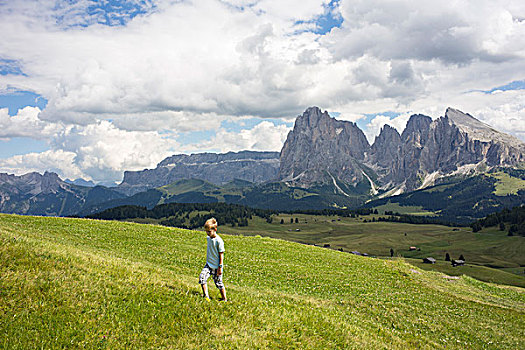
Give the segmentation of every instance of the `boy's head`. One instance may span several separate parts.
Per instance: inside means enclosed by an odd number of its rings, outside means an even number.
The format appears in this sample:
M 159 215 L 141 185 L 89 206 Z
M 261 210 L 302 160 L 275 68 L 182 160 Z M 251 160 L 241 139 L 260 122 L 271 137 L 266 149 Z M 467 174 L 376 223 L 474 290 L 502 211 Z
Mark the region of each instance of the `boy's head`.
M 211 238 L 215 237 L 217 229 L 217 221 L 215 218 L 211 218 L 207 220 L 204 226 L 206 232 L 208 236 L 213 237 Z

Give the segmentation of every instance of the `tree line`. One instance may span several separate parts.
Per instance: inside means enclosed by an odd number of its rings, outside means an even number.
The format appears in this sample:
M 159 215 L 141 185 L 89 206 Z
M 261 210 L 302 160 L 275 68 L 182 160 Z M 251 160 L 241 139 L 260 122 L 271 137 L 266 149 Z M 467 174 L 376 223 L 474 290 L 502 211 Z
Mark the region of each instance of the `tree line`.
M 449 221 L 439 217 L 438 218 L 427 216 L 423 216 L 407 215 L 385 211 L 385 215 L 389 215 L 384 217 L 378 217 L 376 221 L 383 222 L 392 222 L 414 224 L 432 224 L 450 226 L 454 227 L 461 226 L 467 226 L 468 224 L 463 225 L 457 222 Z
M 485 227 L 493 227 L 498 226 L 501 231 L 508 231 L 508 235 L 511 236 L 517 235 L 525 237 L 525 206 L 517 206 L 511 209 L 506 208 L 498 212 L 488 215 L 484 218 L 476 221 L 471 224 L 474 233 Z
M 220 224 L 229 224 L 232 226 L 248 226 L 248 220 L 255 216 L 265 219 L 271 223 L 272 215 L 278 212 L 271 210 L 250 208 L 241 205 L 222 203 L 170 203 L 158 205 L 149 210 L 144 206 L 126 205 L 108 209 L 101 212 L 87 216 L 89 218 L 107 220 L 116 220 L 135 219 L 140 218 L 145 219 L 149 218 L 159 220 L 161 225 L 192 229 L 198 228 L 203 226 L 206 220 L 212 216 L 215 217 Z M 196 211 L 197 215 L 190 215 Z
M 361 215 L 364 216 L 374 214 L 378 214 L 378 210 L 369 208 L 349 209 L 335 209 L 327 208 L 325 209 L 308 209 L 288 211 L 280 211 L 281 213 L 292 214 L 316 215 L 323 216 L 330 216 L 353 217 L 357 217 Z

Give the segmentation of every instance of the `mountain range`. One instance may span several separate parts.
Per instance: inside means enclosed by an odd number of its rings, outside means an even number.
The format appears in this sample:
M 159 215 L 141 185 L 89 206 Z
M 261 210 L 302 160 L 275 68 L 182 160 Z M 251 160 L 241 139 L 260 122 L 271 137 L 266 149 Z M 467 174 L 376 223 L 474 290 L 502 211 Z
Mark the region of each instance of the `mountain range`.
M 155 169 L 146 169 L 142 171 L 125 171 L 123 180 L 117 190 L 128 195 L 132 195 L 150 189 L 166 185 L 182 179 L 199 179 L 220 185 L 237 179 L 257 183 L 263 183 L 277 178 L 279 170 L 279 152 L 264 152 L 242 151 L 240 152 L 229 152 L 224 154 L 206 153 L 187 155 L 182 154 L 169 157 L 160 162 Z
M 476 218 L 477 208 L 483 213 L 498 210 L 503 206 L 525 203 L 525 180 L 522 168 L 525 161 L 525 143 L 509 135 L 497 131 L 468 114 L 451 108 L 447 109 L 444 116 L 435 120 L 420 114 L 412 115 L 402 133 L 388 125 L 384 126 L 371 146 L 363 132 L 355 123 L 335 119 L 316 107 L 311 107 L 298 117 L 280 152 L 260 152 L 246 151 L 221 154 L 207 153 L 171 156 L 159 163 L 156 168 L 139 171 L 126 171 L 122 183 L 115 188 L 81 186 L 63 181 L 54 173 L 41 174 L 33 173 L 20 176 L 0 174 L 0 212 L 61 216 L 78 214 L 85 215 L 116 206 L 130 204 L 151 207 L 157 204 L 172 202 L 212 202 L 221 201 L 257 207 L 285 210 L 357 207 L 365 203 L 381 205 L 394 202 L 402 205 L 421 205 L 435 213 L 443 213 L 461 201 L 462 216 Z M 447 198 L 441 198 L 432 206 L 427 195 L 412 195 L 420 192 L 442 194 L 447 189 Z M 511 192 L 497 192 L 496 188 L 504 179 L 511 188 Z M 478 196 L 467 195 L 464 186 L 473 186 L 475 182 Z M 422 202 L 418 204 L 413 198 L 420 198 Z
M 516 167 L 525 161 L 525 144 L 514 137 L 497 131 L 469 115 L 448 107 L 444 116 L 433 121 L 430 117 L 416 114 L 411 116 L 402 134 L 388 125 L 384 126 L 372 145 L 369 144 L 363 132 L 355 123 L 336 120 L 316 107 L 311 107 L 297 118 L 294 128 L 289 134 L 281 152 L 280 180 L 293 185 L 307 188 L 321 184 L 335 183 L 335 179 L 353 186 L 364 181 L 369 183 L 372 193 L 398 194 L 432 185 L 440 178 L 458 174 L 468 174 L 473 175 L 485 172 L 495 167 Z
M 67 216 L 76 214 L 84 208 L 102 202 L 127 197 L 123 194 L 118 192 L 113 189 L 101 186 L 90 187 L 71 184 L 61 180 L 57 174 L 50 172 L 46 172 L 42 175 L 34 172 L 19 176 L 4 174 L 0 174 L 0 212 L 8 213 L 34 215 L 57 216 Z

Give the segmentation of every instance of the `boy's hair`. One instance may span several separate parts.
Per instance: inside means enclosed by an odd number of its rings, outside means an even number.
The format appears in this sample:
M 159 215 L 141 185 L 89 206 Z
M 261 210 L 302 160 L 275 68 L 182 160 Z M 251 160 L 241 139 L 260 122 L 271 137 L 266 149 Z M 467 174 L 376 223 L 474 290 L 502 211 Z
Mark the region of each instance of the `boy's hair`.
M 217 225 L 218 227 L 217 221 L 216 219 L 212 217 L 213 218 L 208 219 L 205 224 L 204 227 L 206 230 L 213 230 L 217 231 Z

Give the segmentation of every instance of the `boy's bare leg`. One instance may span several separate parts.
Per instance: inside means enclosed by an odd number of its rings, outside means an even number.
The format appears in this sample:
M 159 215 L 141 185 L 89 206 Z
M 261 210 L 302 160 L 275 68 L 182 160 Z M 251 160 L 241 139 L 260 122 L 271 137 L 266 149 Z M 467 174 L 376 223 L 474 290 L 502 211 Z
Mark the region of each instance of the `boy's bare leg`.
M 223 301 L 227 301 L 226 292 L 225 288 L 221 288 L 223 289 L 220 289 L 220 291 Z
M 207 286 L 207 284 L 201 284 L 202 289 L 203 293 L 203 297 L 210 299 L 209 298 Z

